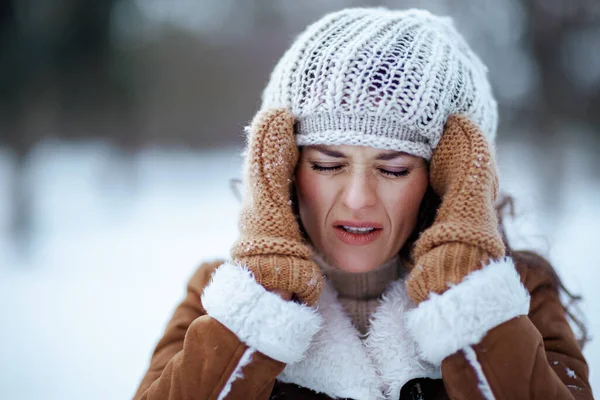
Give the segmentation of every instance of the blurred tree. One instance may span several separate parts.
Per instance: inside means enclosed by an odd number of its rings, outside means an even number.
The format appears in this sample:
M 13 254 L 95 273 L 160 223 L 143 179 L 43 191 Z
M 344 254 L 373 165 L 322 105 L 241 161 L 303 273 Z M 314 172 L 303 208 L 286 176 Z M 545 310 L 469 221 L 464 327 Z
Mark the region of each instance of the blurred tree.
M 74 0 L 4 0 L 0 5 L 0 126 L 0 144 L 8 145 L 16 155 L 16 175 L 13 180 L 13 196 L 12 229 L 17 238 L 28 234 L 29 228 L 29 205 L 30 199 L 25 169 L 28 153 L 35 144 L 45 136 L 56 135 L 71 137 L 106 134 L 106 120 L 111 118 L 124 121 L 132 91 L 123 75 L 115 74 L 120 62 L 111 43 L 110 29 L 111 15 L 116 0 L 89 0 L 85 2 Z M 130 139 L 133 135 L 122 135 L 118 128 L 116 138 Z M 85 123 L 79 122 L 84 115 Z
M 576 75 L 590 75 L 590 68 L 600 69 L 600 65 L 592 65 L 590 55 L 597 54 L 600 38 L 596 37 L 595 41 L 583 41 L 584 37 L 577 34 L 582 31 L 594 28 L 600 36 L 600 8 L 594 0 L 523 0 L 528 30 L 525 40 L 539 72 L 540 83 L 535 102 L 520 119 L 531 123 L 531 128 L 528 133 L 530 140 L 535 140 L 543 150 L 544 157 L 539 158 L 540 191 L 548 209 L 556 212 L 562 197 L 557 195 L 557 188 L 566 178 L 565 139 L 574 140 L 582 140 L 587 138 L 574 136 L 570 129 L 582 123 L 589 124 L 597 149 L 600 145 L 600 81 L 584 85 L 578 83 L 585 79 Z M 579 37 L 581 43 L 573 43 L 573 37 Z M 573 45 L 577 46 L 577 51 L 570 51 Z M 544 175 L 544 171 L 554 171 L 549 175 Z M 600 160 L 595 167 L 600 171 Z M 541 136 L 544 140 L 538 141 Z
M 560 0 L 556 1 L 534 0 L 526 0 L 524 3 L 528 21 L 529 33 L 526 39 L 530 44 L 530 50 L 537 63 L 542 80 L 541 93 L 537 107 L 538 111 L 537 117 L 546 120 L 553 117 L 594 120 L 598 116 L 597 107 L 593 113 L 591 105 L 600 92 L 600 85 L 584 87 L 575 83 L 577 76 L 572 76 L 574 72 L 566 69 L 566 63 L 562 61 L 564 47 L 569 45 L 568 40 L 571 35 L 588 27 L 600 27 L 600 17 L 594 8 L 598 7 L 595 2 L 588 0 Z M 569 60 L 569 63 L 586 65 L 585 55 L 594 52 L 596 43 L 581 43 L 582 48 L 587 50 L 581 54 L 573 54 L 579 58 Z M 595 68 L 588 64 L 587 68 Z

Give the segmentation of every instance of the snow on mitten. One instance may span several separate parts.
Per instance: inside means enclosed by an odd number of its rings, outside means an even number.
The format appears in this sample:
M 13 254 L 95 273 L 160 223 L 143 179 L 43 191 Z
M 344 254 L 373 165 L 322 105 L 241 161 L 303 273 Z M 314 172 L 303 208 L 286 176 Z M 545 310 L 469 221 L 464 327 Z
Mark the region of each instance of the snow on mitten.
M 491 260 L 503 257 L 505 253 L 505 248 L 497 226 L 498 222 L 494 206 L 498 190 L 498 178 L 494 159 L 487 141 L 480 129 L 465 116 L 449 116 L 441 139 L 432 156 L 430 167 L 430 184 L 435 192 L 442 200 L 433 224 L 423 232 L 415 244 L 412 256 L 415 266 L 410 272 L 406 282 L 408 294 L 417 304 L 427 299 L 430 293 L 444 293 L 451 285 L 460 283 L 463 278 L 471 272 L 481 268 Z
M 323 279 L 319 267 L 313 262 L 311 249 L 304 243 L 291 205 L 290 192 L 292 180 L 299 154 L 294 135 L 294 115 L 286 109 L 269 109 L 259 112 L 255 117 L 250 128 L 245 167 L 246 172 L 243 205 L 239 220 L 240 237 L 231 250 L 232 259 L 252 271 L 256 280 L 268 290 L 292 293 L 302 302 L 312 306 L 317 300 L 323 287 Z

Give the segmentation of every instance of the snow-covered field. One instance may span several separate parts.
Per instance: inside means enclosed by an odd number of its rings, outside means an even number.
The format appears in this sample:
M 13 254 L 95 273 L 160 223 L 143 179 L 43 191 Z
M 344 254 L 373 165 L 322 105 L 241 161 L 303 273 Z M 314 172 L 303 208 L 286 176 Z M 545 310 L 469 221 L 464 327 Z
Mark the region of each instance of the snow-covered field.
M 226 256 L 236 234 L 236 221 L 239 205 L 230 188 L 229 180 L 240 176 L 240 160 L 237 149 L 207 152 L 144 150 L 132 157 L 121 159 L 103 143 L 71 144 L 47 141 L 33 153 L 27 172 L 32 198 L 32 231 L 28 242 L 15 243 L 9 233 L 9 193 L 14 165 L 10 154 L 0 149 L 0 334 L 0 399 L 126 399 L 131 397 L 146 366 L 152 349 L 173 309 L 184 293 L 185 282 L 200 261 Z M 576 148 L 565 150 L 562 168 L 575 179 L 567 179 L 560 191 L 560 207 L 550 215 L 537 207 L 540 186 L 527 148 L 505 145 L 499 148 L 503 189 L 516 195 L 520 219 L 509 230 L 515 242 L 540 250 L 552 260 L 569 287 L 585 296 L 584 310 L 592 336 L 600 330 L 599 302 L 600 254 L 597 250 L 597 228 L 600 224 L 600 182 L 589 163 L 593 155 Z M 600 389 L 600 342 L 592 341 L 585 350 L 591 369 L 593 387 Z

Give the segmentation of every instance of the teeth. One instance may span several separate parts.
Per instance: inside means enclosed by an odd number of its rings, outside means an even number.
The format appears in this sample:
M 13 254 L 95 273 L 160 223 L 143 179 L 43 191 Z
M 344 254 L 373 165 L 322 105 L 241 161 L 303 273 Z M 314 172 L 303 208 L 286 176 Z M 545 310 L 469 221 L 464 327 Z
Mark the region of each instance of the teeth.
M 343 225 L 344 230 L 345 230 L 352 233 L 368 233 L 374 230 L 375 230 L 375 228 L 369 227 L 361 227 L 363 228 L 347 226 Z

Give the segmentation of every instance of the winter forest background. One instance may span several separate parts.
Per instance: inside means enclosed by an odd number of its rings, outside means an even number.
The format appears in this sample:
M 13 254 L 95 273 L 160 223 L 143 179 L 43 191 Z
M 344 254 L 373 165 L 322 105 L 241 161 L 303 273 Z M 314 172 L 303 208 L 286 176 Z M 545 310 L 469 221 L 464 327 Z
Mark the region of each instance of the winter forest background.
M 238 203 L 230 188 L 230 178 L 239 178 L 242 130 L 258 108 L 260 93 L 276 60 L 304 27 L 324 13 L 350 6 L 384 5 L 394 8 L 417 6 L 454 17 L 456 25 L 488 65 L 501 110 L 501 124 L 497 143 L 502 189 L 515 197 L 515 220 L 509 221 L 509 234 L 516 248 L 533 248 L 552 260 L 568 288 L 584 297 L 580 307 L 593 340 L 583 350 L 590 364 L 592 388 L 600 391 L 600 254 L 597 243 L 600 220 L 600 4 L 598 0 L 500 0 L 360 1 L 328 0 L 3 0 L 0 9 L 0 399 L 130 399 L 148 363 L 151 351 L 175 305 L 183 297 L 186 281 L 200 261 L 226 256 L 236 234 Z

